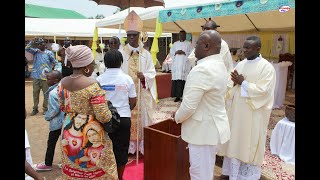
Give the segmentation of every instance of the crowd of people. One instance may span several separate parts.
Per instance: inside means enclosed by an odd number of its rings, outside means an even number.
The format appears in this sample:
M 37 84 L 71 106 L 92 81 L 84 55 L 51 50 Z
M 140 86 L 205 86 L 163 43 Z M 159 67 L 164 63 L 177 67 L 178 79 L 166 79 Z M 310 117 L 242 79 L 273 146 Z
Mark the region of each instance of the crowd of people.
M 110 50 L 104 52 L 102 46 L 98 47 L 96 57 L 92 54 L 92 49 L 84 45 L 73 45 L 71 40 L 66 39 L 63 47 L 59 49 L 58 54 L 61 58 L 62 68 L 57 68 L 58 62 L 53 53 L 45 48 L 44 39 L 38 38 L 32 41 L 26 46 L 26 50 L 34 55 L 33 67 L 31 73 L 33 81 L 33 94 L 34 104 L 31 116 L 39 113 L 38 106 L 40 89 L 44 93 L 43 110 L 44 119 L 50 122 L 45 160 L 31 168 L 32 161 L 26 155 L 25 172 L 35 179 L 43 179 L 34 169 L 38 171 L 52 170 L 52 165 L 56 143 L 61 143 L 61 166 L 62 179 L 123 179 L 123 175 L 129 154 L 144 154 L 143 127 L 154 124 L 153 116 L 156 108 L 157 93 L 155 83 L 156 70 L 150 52 L 144 48 L 139 37 L 143 27 L 143 22 L 135 12 L 131 10 L 124 22 L 128 43 L 120 47 L 120 40 L 116 37 L 110 38 Z M 245 58 L 234 67 L 233 60 L 228 45 L 221 37 L 217 29 L 218 25 L 210 19 L 203 27 L 203 31 L 198 38 L 195 48 L 186 39 L 186 31 L 179 31 L 179 41 L 174 43 L 168 56 L 172 64 L 171 70 L 172 76 L 172 91 L 171 96 L 175 98 L 175 102 L 181 101 L 179 108 L 172 115 L 172 120 L 181 124 L 181 137 L 188 145 L 190 166 L 189 171 L 191 180 L 212 180 L 214 176 L 214 168 L 216 155 L 223 156 L 222 178 L 233 180 L 258 180 L 261 175 L 261 167 L 265 151 L 266 132 L 274 99 L 275 78 L 275 71 L 272 65 L 260 55 L 261 42 L 258 36 L 249 36 L 243 44 L 243 54 Z M 109 132 L 104 125 L 112 122 L 112 115 L 108 101 L 115 107 L 120 116 L 120 126 L 113 132 Z M 26 137 L 26 154 L 30 155 L 29 143 Z

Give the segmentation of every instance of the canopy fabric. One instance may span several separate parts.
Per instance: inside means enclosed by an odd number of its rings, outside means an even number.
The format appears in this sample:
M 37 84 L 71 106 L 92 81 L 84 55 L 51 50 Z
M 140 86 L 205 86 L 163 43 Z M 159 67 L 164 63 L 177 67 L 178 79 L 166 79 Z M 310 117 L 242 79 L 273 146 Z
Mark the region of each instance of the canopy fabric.
M 34 18 L 25 18 L 25 36 L 58 36 L 67 37 L 65 36 L 74 37 L 94 37 L 94 31 L 96 22 L 100 21 L 100 19 L 56 19 Z M 119 31 L 118 29 L 103 28 L 99 30 L 99 37 L 110 37 L 119 35 Z M 172 37 L 171 33 L 163 33 L 161 37 Z M 121 29 L 120 34 L 122 37 L 126 36 L 126 32 Z M 154 37 L 155 32 L 148 32 L 148 37 Z
M 143 29 L 146 31 L 155 31 L 156 23 L 156 19 L 159 15 L 159 20 L 163 25 L 163 32 L 167 32 L 176 33 L 183 29 L 188 33 L 202 32 L 201 26 L 211 17 L 220 27 L 218 28 L 219 32 L 225 32 L 223 33 L 232 32 L 257 31 L 261 32 L 280 31 L 294 31 L 295 25 L 295 0 L 247 0 L 243 1 L 243 5 L 237 9 L 235 0 L 221 1 L 213 1 L 216 3 L 187 6 L 183 6 L 172 8 L 164 8 L 160 6 L 145 8 L 130 8 L 130 11 L 133 10 L 138 14 L 143 21 Z M 128 13 L 128 9 L 127 9 L 101 20 L 96 23 L 96 27 L 113 28 L 119 28 L 120 23 L 122 25 Z M 280 13 L 278 8 L 285 5 L 291 8 L 288 12 Z M 169 17 L 168 14 L 172 13 Z M 198 14 L 197 10 L 200 11 Z
M 105 18 L 101 20 L 96 23 L 96 27 L 101 28 L 119 28 L 119 25 L 123 26 L 124 21 L 130 10 L 130 11 L 134 10 L 139 16 L 143 22 L 143 31 L 149 31 L 154 32 L 156 27 L 156 18 L 158 17 L 160 9 L 161 10 L 165 8 L 161 6 L 155 6 L 153 7 L 146 8 L 136 7 L 132 7 L 124 10 L 112 15 Z
M 243 2 L 242 6 L 237 7 L 235 1 L 213 4 L 214 3 L 194 6 L 173 8 L 160 10 L 159 15 L 159 21 L 164 24 L 164 27 L 172 27 L 176 33 L 182 29 L 188 32 L 201 32 L 202 30 L 201 25 L 204 25 L 207 20 L 211 17 L 220 27 L 217 29 L 221 32 L 230 32 L 253 31 L 294 31 L 295 23 L 295 0 L 267 0 L 263 1 L 259 0 L 248 0 Z M 278 8 L 282 6 L 289 6 L 291 9 L 287 12 L 280 13 Z
M 46 18 L 53 18 L 60 19 L 58 18 L 67 19 L 87 19 L 85 16 L 77 12 L 76 11 L 63 9 L 55 8 L 41 6 L 29 4 L 25 4 L 25 16 L 27 17 Z

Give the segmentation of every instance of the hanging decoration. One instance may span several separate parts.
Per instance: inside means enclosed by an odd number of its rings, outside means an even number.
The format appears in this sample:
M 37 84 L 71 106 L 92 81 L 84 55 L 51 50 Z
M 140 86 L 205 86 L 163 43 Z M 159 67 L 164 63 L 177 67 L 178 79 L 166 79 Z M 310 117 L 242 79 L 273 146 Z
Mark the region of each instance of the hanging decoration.
M 221 9 L 222 5 L 223 4 L 218 3 L 220 4 L 215 4 L 215 10 L 217 10 Z
M 197 13 L 200 13 L 202 11 L 202 7 L 201 6 L 197 8 Z
M 186 13 L 187 9 L 186 8 L 182 8 L 180 13 L 182 14 L 180 15 L 184 15 Z
M 260 0 L 260 3 L 263 4 L 267 3 L 269 1 L 267 0 Z
M 56 43 L 52 43 L 51 47 L 53 52 L 57 52 L 59 50 L 60 46 L 60 45 Z
M 243 5 L 243 1 L 237 1 L 236 3 L 236 7 L 241 7 Z

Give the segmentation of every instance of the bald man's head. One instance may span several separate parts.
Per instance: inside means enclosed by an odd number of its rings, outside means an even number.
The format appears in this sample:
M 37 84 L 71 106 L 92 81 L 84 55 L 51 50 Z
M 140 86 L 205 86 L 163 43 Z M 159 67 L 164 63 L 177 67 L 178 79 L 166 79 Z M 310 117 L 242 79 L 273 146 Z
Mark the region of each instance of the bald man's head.
M 201 33 L 196 45 L 195 50 L 195 57 L 199 60 L 211 55 L 218 54 L 220 53 L 221 45 L 221 37 L 219 33 L 217 31 L 213 30 L 209 30 Z

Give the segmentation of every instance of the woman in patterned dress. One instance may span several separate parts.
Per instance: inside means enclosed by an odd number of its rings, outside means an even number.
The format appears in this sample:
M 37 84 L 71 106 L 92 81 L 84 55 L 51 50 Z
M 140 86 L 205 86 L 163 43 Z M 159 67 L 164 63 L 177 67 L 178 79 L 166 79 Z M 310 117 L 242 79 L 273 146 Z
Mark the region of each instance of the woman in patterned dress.
M 62 179 L 73 179 L 118 180 L 117 168 L 112 146 L 112 143 L 107 133 L 103 131 L 102 123 L 110 121 L 112 115 L 108 107 L 105 97 L 106 91 L 100 88 L 98 82 L 94 79 L 90 78 L 94 68 L 94 58 L 90 48 L 83 45 L 69 46 L 65 51 L 67 57 L 73 67 L 73 74 L 62 79 L 58 87 L 60 107 L 66 114 L 62 129 L 61 143 L 62 147 Z M 99 151 L 92 150 L 88 151 L 88 127 L 93 130 L 99 130 L 100 141 L 103 143 L 99 147 Z

